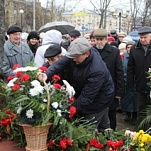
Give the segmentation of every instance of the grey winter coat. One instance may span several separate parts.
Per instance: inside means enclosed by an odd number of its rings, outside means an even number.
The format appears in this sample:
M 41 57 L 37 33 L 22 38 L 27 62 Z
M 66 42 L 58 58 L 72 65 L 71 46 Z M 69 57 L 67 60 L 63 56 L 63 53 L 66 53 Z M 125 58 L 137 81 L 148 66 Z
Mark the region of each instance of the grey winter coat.
M 25 67 L 30 61 L 34 61 L 34 56 L 32 52 L 27 44 L 23 42 L 20 43 L 20 48 L 16 45 L 10 40 L 8 40 L 4 45 L 4 51 L 2 65 L 2 69 L 1 67 L 3 77 L 5 81 L 7 77 L 11 75 L 15 75 L 14 74 L 12 70 L 12 68 L 15 64 L 19 64 L 21 67 Z

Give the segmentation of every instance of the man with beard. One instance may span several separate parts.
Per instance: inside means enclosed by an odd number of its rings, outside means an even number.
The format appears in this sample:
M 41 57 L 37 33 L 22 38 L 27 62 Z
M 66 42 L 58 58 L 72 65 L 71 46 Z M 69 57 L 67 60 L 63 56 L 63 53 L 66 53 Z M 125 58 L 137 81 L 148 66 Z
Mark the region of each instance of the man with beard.
M 108 34 L 106 30 L 104 29 L 98 29 L 94 31 L 93 35 L 95 39 L 96 43 L 97 44 L 93 46 L 99 53 L 101 55 L 102 59 L 105 63 L 107 67 L 110 72 L 111 75 L 114 82 L 115 90 L 115 95 L 114 100 L 110 106 L 109 108 L 109 112 L 110 126 L 113 130 L 116 130 L 116 110 L 119 105 L 119 102 L 124 92 L 124 75 L 123 71 L 122 62 L 120 57 L 120 53 L 118 49 L 108 44 L 108 42 L 107 38 Z

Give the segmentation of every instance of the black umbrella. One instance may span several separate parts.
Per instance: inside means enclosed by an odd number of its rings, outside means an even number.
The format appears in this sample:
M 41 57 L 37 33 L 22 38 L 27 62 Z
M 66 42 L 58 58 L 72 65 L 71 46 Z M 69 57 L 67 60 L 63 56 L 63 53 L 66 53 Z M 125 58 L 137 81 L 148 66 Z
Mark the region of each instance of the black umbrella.
M 69 32 L 71 31 L 75 29 L 75 28 L 71 23 L 63 21 L 54 21 L 56 22 L 51 22 L 44 25 L 38 30 L 40 32 L 38 33 L 45 32 L 46 32 L 52 29 L 54 29 L 59 31 L 63 34 L 61 35 L 67 34 L 71 33 Z

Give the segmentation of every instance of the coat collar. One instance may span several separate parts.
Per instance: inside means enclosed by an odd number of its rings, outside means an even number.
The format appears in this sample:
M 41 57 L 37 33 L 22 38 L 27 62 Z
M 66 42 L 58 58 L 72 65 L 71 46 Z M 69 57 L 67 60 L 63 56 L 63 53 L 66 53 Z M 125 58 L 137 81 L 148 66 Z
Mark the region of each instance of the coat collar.
M 135 48 L 142 48 L 142 44 L 141 44 L 140 40 L 136 43 Z M 151 48 L 151 43 L 150 41 L 149 48 Z

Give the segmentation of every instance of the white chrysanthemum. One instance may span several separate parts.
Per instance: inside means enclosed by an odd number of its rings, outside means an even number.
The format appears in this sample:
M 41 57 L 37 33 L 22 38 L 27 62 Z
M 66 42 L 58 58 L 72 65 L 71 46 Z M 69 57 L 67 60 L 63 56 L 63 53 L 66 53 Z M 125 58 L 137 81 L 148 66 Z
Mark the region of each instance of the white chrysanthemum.
M 14 82 L 19 78 L 13 78 L 12 81 L 11 79 L 7 85 L 7 87 L 11 87 L 14 86 Z
M 26 111 L 26 114 L 27 118 L 32 118 L 34 115 L 34 111 L 31 109 L 30 109 Z
M 23 71 L 24 68 L 22 67 L 18 68 L 16 68 L 16 69 L 12 71 L 15 73 L 16 73 L 20 71 Z
M 44 101 L 46 104 L 47 100 L 48 99 L 43 99 L 43 103 Z
M 30 95 L 33 96 L 39 95 L 41 93 L 42 95 L 44 88 L 44 87 L 40 85 L 40 86 L 35 87 L 30 89 L 29 92 Z
M 34 67 L 28 66 L 24 68 L 27 70 L 25 71 L 33 71 L 38 69 L 38 67 Z
M 31 85 L 35 87 L 40 85 L 40 82 L 37 80 L 33 80 L 31 83 Z
M 20 105 L 17 110 L 17 114 L 20 114 L 22 110 L 22 107 Z
M 56 111 L 59 117 L 60 116 L 61 117 L 62 116 L 61 111 L 62 110 L 57 109 Z
M 51 104 L 53 108 L 57 109 L 59 105 L 58 102 L 54 102 Z
M 67 91 L 69 95 L 69 99 L 70 98 L 75 95 L 75 91 L 73 87 L 65 80 L 63 80 L 63 82 L 66 87 L 66 91 Z

